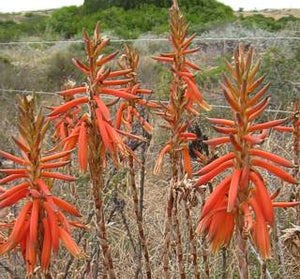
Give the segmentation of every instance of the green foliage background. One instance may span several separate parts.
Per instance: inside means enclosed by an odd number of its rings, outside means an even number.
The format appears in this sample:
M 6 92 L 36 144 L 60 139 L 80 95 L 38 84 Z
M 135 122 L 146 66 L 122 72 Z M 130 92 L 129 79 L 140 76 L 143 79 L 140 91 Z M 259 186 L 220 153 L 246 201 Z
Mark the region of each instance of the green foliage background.
M 0 42 L 19 40 L 25 37 L 32 36 L 44 38 L 56 38 L 67 39 L 75 37 L 80 37 L 83 28 L 91 31 L 96 21 L 100 20 L 102 24 L 102 29 L 109 32 L 113 35 L 123 38 L 136 38 L 147 31 L 156 34 L 160 34 L 168 31 L 168 10 L 171 4 L 171 0 L 89 0 L 85 0 L 84 4 L 80 7 L 74 6 L 64 7 L 44 14 L 31 13 L 27 13 L 18 20 L 7 20 L 0 15 Z M 248 17 L 237 17 L 229 6 L 222 4 L 215 0 L 178 0 L 179 4 L 186 16 L 191 23 L 191 30 L 200 33 L 220 25 L 230 22 L 239 22 L 244 26 L 251 28 L 259 28 L 270 31 L 277 31 L 285 28 L 287 24 L 300 22 L 300 19 L 292 16 L 282 18 L 278 20 L 260 15 L 256 15 Z

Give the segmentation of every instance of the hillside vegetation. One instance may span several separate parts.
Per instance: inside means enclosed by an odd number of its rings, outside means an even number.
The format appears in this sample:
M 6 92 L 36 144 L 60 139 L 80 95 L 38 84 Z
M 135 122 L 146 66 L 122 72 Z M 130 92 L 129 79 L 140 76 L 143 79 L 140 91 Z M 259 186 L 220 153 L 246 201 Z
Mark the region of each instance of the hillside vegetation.
M 60 9 L 42 12 L 31 12 L 12 14 L 0 14 L 0 42 L 19 40 L 25 37 L 37 37 L 45 39 L 68 39 L 74 37 L 80 37 L 83 28 L 91 31 L 93 26 L 96 21 L 101 20 L 102 24 L 102 29 L 112 35 L 122 38 L 136 38 L 142 34 L 148 32 L 156 34 L 161 34 L 166 32 L 168 27 L 168 10 L 171 0 L 166 0 L 162 1 L 152 0 L 143 1 L 139 0 L 131 1 L 122 1 L 116 0 L 110 1 L 86 0 L 82 6 L 78 7 L 74 6 L 64 7 Z M 255 14 L 248 16 L 237 14 L 228 6 L 222 4 L 215 0 L 181 0 L 180 3 L 191 25 L 191 29 L 199 34 L 203 32 L 228 23 L 237 22 L 243 26 L 250 28 L 260 28 L 269 31 L 276 31 L 281 30 L 291 25 L 299 24 L 300 19 L 292 15 L 276 19 L 259 14 Z

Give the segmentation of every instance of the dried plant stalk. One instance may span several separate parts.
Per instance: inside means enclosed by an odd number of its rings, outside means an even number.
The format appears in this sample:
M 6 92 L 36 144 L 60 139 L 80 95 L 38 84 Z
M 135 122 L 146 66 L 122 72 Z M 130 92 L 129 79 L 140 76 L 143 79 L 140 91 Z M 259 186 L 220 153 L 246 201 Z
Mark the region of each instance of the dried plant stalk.
M 163 255 L 163 264 L 164 276 L 166 279 L 170 279 L 171 277 L 169 269 L 169 250 L 170 244 L 172 237 L 172 212 L 174 200 L 173 199 L 173 190 L 171 185 L 170 187 L 167 202 L 166 217 L 164 229 L 164 236 Z
M 293 173 L 295 178 L 296 177 L 299 181 L 300 175 L 300 101 L 298 98 L 295 102 L 294 106 L 293 125 L 293 130 L 294 128 L 293 134 L 294 143 L 293 141 L 294 160 L 294 163 L 295 167 Z M 300 187 L 299 185 L 295 187 L 295 200 L 298 201 L 300 200 Z M 299 206 L 296 208 L 297 212 L 296 218 L 296 222 L 299 226 L 300 222 L 300 208 Z
M 195 234 L 191 216 L 191 207 L 192 207 L 191 203 L 186 200 L 184 200 L 184 204 L 186 216 L 187 226 L 188 231 L 189 241 L 191 244 L 191 252 L 192 260 L 194 268 L 194 278 L 196 279 L 200 279 L 200 272 L 198 267 L 197 240 L 195 236 Z

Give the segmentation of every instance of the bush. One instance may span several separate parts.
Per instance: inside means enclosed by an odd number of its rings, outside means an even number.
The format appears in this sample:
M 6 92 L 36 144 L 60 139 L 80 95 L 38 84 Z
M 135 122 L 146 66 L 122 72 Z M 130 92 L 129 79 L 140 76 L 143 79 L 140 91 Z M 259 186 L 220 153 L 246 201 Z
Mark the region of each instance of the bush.
M 35 15 L 32 13 L 27 13 L 20 23 L 18 23 L 12 20 L 0 21 L 0 40 L 1 42 L 17 40 L 22 36 L 24 36 L 41 35 L 44 31 L 46 27 L 46 17 L 44 16 L 39 15 Z
M 19 24 L 18 24 L 15 22 L 10 20 L 8 21 L 0 21 L 0 41 L 3 42 L 11 40 L 16 40 L 20 37 L 21 33 L 21 31 L 19 28 Z
M 251 16 L 247 17 L 241 16 L 240 19 L 241 23 L 245 26 L 249 28 L 259 28 L 270 31 L 274 32 L 277 31 L 284 29 L 290 22 L 297 23 L 295 22 L 300 22 L 300 19 L 293 16 L 283 17 L 277 20 L 271 17 L 266 17 L 260 14 L 258 14 Z
M 69 6 L 71 7 L 64 7 L 55 11 L 52 15 L 48 22 L 48 25 L 50 25 L 53 31 L 58 33 L 65 37 L 65 38 L 69 38 L 77 34 L 79 30 L 79 24 L 81 20 L 81 15 L 80 10 L 78 7 L 74 6 Z
M 95 22 L 101 20 L 101 25 L 103 30 L 110 30 L 116 35 L 123 38 L 136 38 L 146 32 L 159 33 L 163 33 L 168 30 L 168 8 L 160 7 L 154 4 L 139 4 L 138 9 L 131 9 L 127 10 L 123 7 L 114 6 L 96 11 L 94 10 L 88 14 L 86 12 L 86 7 L 79 8 L 74 6 L 60 9 L 54 12 L 48 23 L 52 30 L 59 33 L 65 37 L 69 38 L 80 33 L 83 28 L 91 31 Z M 188 20 L 191 21 L 192 29 L 199 31 L 201 25 L 201 32 L 211 27 L 212 23 L 217 23 L 227 21 L 234 18 L 232 9 L 215 1 L 204 2 L 195 1 L 198 3 L 193 6 L 186 6 L 187 16 Z M 198 26 L 196 29 L 192 27 Z

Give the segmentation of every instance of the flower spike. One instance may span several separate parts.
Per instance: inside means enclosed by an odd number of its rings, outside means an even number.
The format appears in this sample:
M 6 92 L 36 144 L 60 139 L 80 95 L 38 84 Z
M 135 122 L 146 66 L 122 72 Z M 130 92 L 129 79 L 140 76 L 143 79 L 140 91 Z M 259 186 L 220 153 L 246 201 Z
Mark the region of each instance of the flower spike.
M 169 273 L 169 247 L 172 230 L 176 231 L 176 241 L 177 245 L 179 270 L 181 279 L 186 277 L 185 269 L 181 253 L 182 249 L 180 227 L 177 215 L 177 205 L 182 199 L 185 203 L 190 197 L 190 189 L 185 189 L 187 193 L 184 198 L 179 197 L 183 194 L 178 189 L 177 183 L 185 179 L 182 177 L 192 178 L 193 172 L 189 144 L 198 138 L 196 134 L 189 132 L 193 121 L 189 120 L 194 116 L 198 116 L 201 110 L 210 110 L 210 107 L 203 97 L 196 83 L 193 70 L 201 70 L 198 66 L 188 60 L 188 55 L 198 52 L 199 48 L 190 48 L 194 38 L 195 34 L 188 37 L 189 29 L 189 25 L 180 10 L 177 1 L 174 0 L 170 12 L 170 42 L 172 49 L 169 53 L 163 53 L 159 56 L 153 57 L 153 59 L 163 63 L 169 65 L 172 78 L 168 104 L 161 104 L 161 106 L 155 113 L 167 122 L 163 125 L 169 130 L 169 139 L 162 148 L 160 152 L 154 168 L 154 173 L 157 174 L 161 171 L 165 157 L 169 154 L 170 159 L 172 176 L 168 198 L 167 210 L 166 214 L 167 218 L 166 223 L 163 256 L 165 278 L 173 277 Z M 194 261 L 195 278 L 198 278 L 198 274 L 196 244 L 192 233 L 191 233 Z M 197 186 L 200 186 L 212 177 L 218 173 L 210 171 L 204 175 L 203 181 L 200 181 Z M 190 207 L 186 204 L 187 210 L 189 213 Z
M 232 169 L 232 173 L 219 184 L 210 196 L 203 207 L 201 219 L 196 231 L 209 237 L 213 251 L 217 251 L 221 247 L 228 244 L 233 234 L 233 226 L 237 225 L 237 233 L 244 236 L 245 232 L 252 234 L 255 245 L 264 259 L 271 257 L 271 247 L 268 227 L 273 225 L 274 219 L 274 207 L 294 206 L 298 205 L 298 201 L 288 204 L 284 202 L 272 202 L 273 196 L 268 192 L 267 185 L 258 170 L 262 168 L 273 174 L 279 178 L 290 183 L 297 184 L 297 180 L 281 167 L 293 168 L 293 164 L 284 158 L 263 150 L 258 147 L 267 136 L 267 131 L 272 128 L 280 130 L 284 130 L 281 125 L 289 119 L 278 119 L 263 123 L 256 123 L 258 117 L 262 115 L 269 102 L 269 96 L 262 98 L 269 87 L 269 83 L 259 90 L 266 76 L 256 77 L 259 67 L 259 63 L 253 64 L 253 47 L 246 52 L 241 44 L 234 52 L 233 63 L 226 62 L 231 78 L 224 76 L 224 82 L 222 86 L 225 98 L 229 104 L 233 113 L 233 120 L 217 119 L 213 118 L 208 120 L 216 125 L 214 129 L 225 136 L 205 141 L 210 147 L 230 143 L 232 151 L 207 165 L 196 173 L 199 177 L 195 187 L 205 184 L 226 170 Z M 224 220 L 220 221 L 220 215 L 225 220 L 230 220 L 230 226 L 227 234 L 216 233 L 224 229 Z M 244 219 L 244 224 L 239 220 Z
M 3 156 L 12 161 L 28 167 L 21 169 L 4 169 L 0 171 L 8 175 L 0 181 L 5 184 L 11 181 L 14 183 L 12 187 L 0 194 L 0 208 L 11 206 L 16 204 L 23 199 L 25 203 L 22 208 L 14 223 L 12 231 L 6 240 L 0 246 L 0 255 L 7 253 L 19 245 L 26 264 L 28 278 L 32 276 L 37 263 L 40 262 L 43 270 L 47 275 L 51 260 L 51 252 L 57 252 L 59 248 L 59 243 L 60 239 L 65 238 L 71 239 L 73 245 L 78 253 L 74 253 L 74 248 L 68 250 L 75 256 L 78 257 L 82 254 L 72 238 L 69 228 L 69 220 L 66 218 L 64 223 L 59 220 L 58 216 L 61 209 L 77 217 L 82 216 L 72 205 L 61 199 L 52 195 L 51 190 L 44 178 L 49 177 L 56 179 L 75 180 L 73 177 L 57 172 L 48 172 L 49 169 L 58 169 L 68 164 L 69 161 L 54 162 L 45 164 L 44 162 L 52 161 L 61 158 L 62 154 L 52 154 L 48 156 L 42 156 L 43 142 L 48 126 L 39 112 L 35 117 L 34 106 L 34 98 L 24 96 L 19 98 L 19 106 L 20 110 L 19 121 L 21 127 L 19 139 L 16 142 L 19 148 L 23 158 L 1 151 Z M 13 181 L 19 178 L 26 180 L 18 185 Z M 64 230 L 67 236 L 58 234 L 57 230 Z

